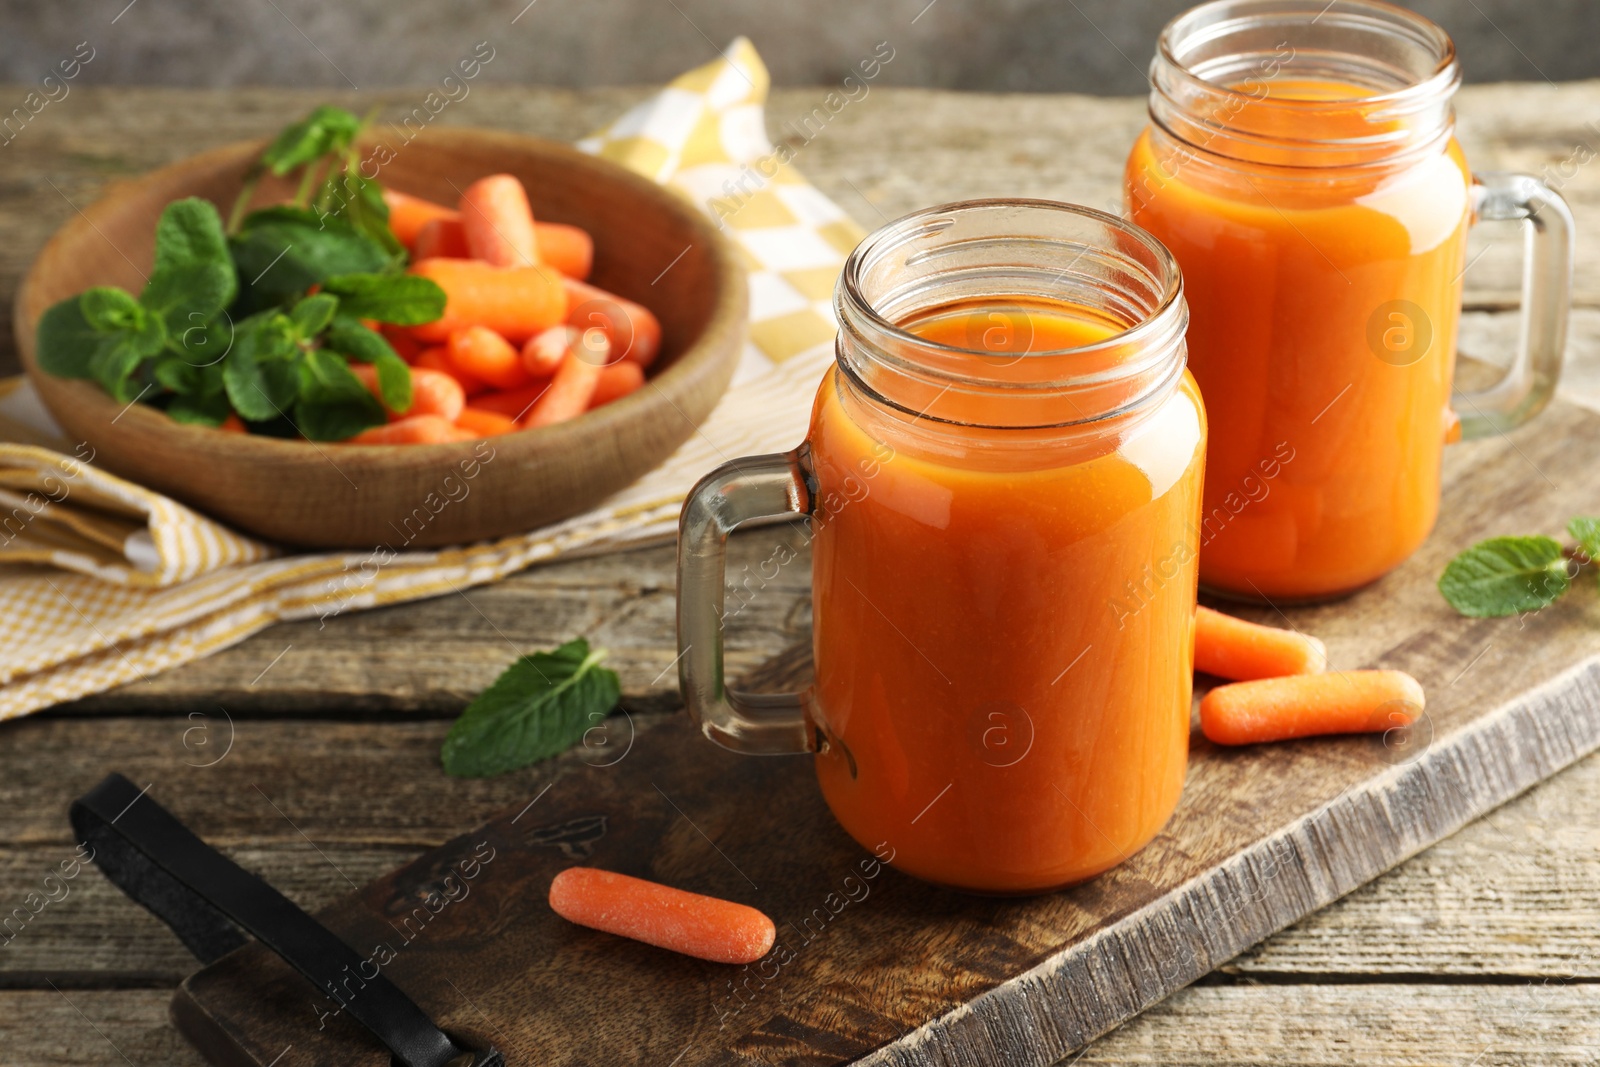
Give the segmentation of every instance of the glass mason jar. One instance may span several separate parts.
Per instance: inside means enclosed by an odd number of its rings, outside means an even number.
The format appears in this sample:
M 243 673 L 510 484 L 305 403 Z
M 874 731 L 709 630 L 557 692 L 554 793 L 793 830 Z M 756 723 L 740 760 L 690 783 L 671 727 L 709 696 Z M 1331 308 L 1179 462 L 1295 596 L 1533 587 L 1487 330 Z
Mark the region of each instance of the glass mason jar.
M 1205 415 L 1185 363 L 1186 311 L 1179 274 L 1168 252 L 1141 230 L 1105 213 L 1046 201 L 990 200 L 935 207 L 875 231 L 850 256 L 836 290 L 837 362 L 820 384 L 807 441 L 791 453 L 732 461 L 701 480 L 681 515 L 678 615 L 681 687 L 688 709 L 711 740 L 745 753 L 814 752 L 819 785 L 838 822 L 861 844 L 912 875 L 967 891 L 1037 893 L 1082 880 L 1119 863 L 1150 840 L 1173 812 L 1184 780 L 1190 719 L 1192 644 Z M 756 696 L 727 690 L 722 665 L 725 537 L 738 523 L 792 513 L 810 516 L 815 683 L 802 694 Z
M 1217 0 L 1184 13 L 1164 28 L 1151 69 L 1150 124 L 1133 148 L 1124 177 L 1128 216 L 1167 245 L 1182 268 L 1190 308 L 1189 359 L 1211 417 L 1200 572 L 1202 587 L 1239 598 L 1305 600 L 1340 595 L 1372 581 L 1405 560 L 1427 537 L 1437 514 L 1442 449 L 1447 440 L 1505 430 L 1535 415 L 1552 396 L 1561 363 L 1572 260 L 1570 215 L 1558 194 L 1526 175 L 1471 175 L 1453 133 L 1452 97 L 1461 79 L 1453 45 L 1444 31 L 1413 12 L 1370 0 Z M 1487 392 L 1451 395 L 1468 226 L 1479 218 L 1524 220 L 1529 233 L 1520 346 L 1508 377 Z

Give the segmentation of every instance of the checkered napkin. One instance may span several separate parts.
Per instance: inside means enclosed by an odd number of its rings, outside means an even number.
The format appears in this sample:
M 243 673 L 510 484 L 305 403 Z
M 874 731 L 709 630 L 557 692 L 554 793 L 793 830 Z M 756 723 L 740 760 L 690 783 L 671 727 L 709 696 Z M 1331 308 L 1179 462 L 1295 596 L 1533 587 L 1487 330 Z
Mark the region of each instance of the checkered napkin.
M 695 436 L 658 468 L 593 511 L 539 531 L 459 548 L 402 553 L 381 569 L 371 567 L 371 553 L 288 554 L 230 530 L 182 505 L 94 467 L 87 446 L 64 439 L 23 379 L 0 382 L 0 720 L 137 680 L 228 646 L 278 620 L 320 617 L 447 593 L 498 579 L 535 562 L 671 538 L 683 496 L 700 476 L 729 457 L 787 449 L 802 440 L 816 383 L 829 363 L 835 326 L 828 297 L 844 258 L 863 233 L 837 206 L 806 183 L 766 138 L 763 113 L 769 76 L 751 44 L 741 37 L 717 60 L 686 74 L 579 145 L 676 189 L 717 219 L 747 260 L 751 284 L 750 337 L 730 390 Z

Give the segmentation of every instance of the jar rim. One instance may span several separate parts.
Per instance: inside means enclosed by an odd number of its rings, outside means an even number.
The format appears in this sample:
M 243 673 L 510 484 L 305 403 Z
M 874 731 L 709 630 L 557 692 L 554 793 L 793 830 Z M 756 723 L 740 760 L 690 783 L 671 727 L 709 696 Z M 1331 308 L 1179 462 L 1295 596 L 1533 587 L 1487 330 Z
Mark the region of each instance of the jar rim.
M 913 212 L 868 234 L 849 255 L 835 290 L 834 307 L 839 323 L 835 358 L 845 377 L 882 402 L 915 418 L 997 428 L 1035 428 L 1082 425 L 1134 411 L 1172 388 L 1183 374 L 1188 316 L 1181 273 L 1175 258 L 1159 240 L 1128 220 L 1101 210 L 1044 199 L 990 198 L 944 204 Z M 1095 341 L 1071 347 L 1018 351 L 948 343 L 923 336 L 902 325 L 919 311 L 947 306 L 1002 307 L 1011 299 L 1089 307 L 1123 328 Z
M 1208 0 L 1181 13 L 1166 24 L 1158 37 L 1156 63 L 1164 62 L 1179 78 L 1202 90 L 1251 99 L 1253 106 L 1279 107 L 1299 113 L 1347 111 L 1352 104 L 1380 109 L 1430 100 L 1441 93 L 1453 92 L 1460 82 L 1460 65 L 1454 41 L 1444 29 L 1424 16 L 1386 0 L 1332 0 L 1325 4 L 1318 0 Z M 1310 22 L 1315 23 L 1340 5 L 1413 31 L 1413 38 L 1433 43 L 1438 56 L 1431 74 L 1395 89 L 1357 97 L 1340 97 L 1314 100 L 1264 98 L 1194 74 L 1178 56 L 1175 44 L 1184 34 L 1198 31 L 1197 25 L 1221 8 L 1239 9 L 1242 14 L 1219 24 L 1237 23 L 1247 9 L 1259 9 L 1260 14 L 1281 16 L 1316 11 Z M 1333 16 L 1337 19 L 1351 18 L 1352 12 L 1340 11 Z
M 1027 352 L 1022 358 L 1042 358 L 1095 353 L 1141 341 L 1163 328 L 1162 318 L 1183 296 L 1181 273 L 1174 256 L 1156 237 L 1120 216 L 1086 206 L 1038 198 L 1003 197 L 950 202 L 909 213 L 873 231 L 852 250 L 841 272 L 837 298 L 872 323 L 875 329 L 898 341 L 950 355 L 985 355 L 982 350 L 939 342 L 913 332 L 884 316 L 862 292 L 862 270 L 870 255 L 890 243 L 947 228 L 953 223 L 942 216 L 969 209 L 1015 208 L 1044 210 L 1091 219 L 1112 228 L 1139 242 L 1159 265 L 1163 288 L 1155 307 L 1134 324 L 1103 339 L 1085 345 Z

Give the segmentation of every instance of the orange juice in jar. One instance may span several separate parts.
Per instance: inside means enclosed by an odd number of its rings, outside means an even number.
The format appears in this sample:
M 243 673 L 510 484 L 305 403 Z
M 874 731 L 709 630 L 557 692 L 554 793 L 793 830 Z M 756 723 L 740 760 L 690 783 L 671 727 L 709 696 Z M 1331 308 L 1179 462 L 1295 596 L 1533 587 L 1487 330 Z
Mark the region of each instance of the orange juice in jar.
M 820 384 L 807 441 L 796 453 L 736 461 L 703 480 L 686 503 L 680 543 L 680 676 L 687 704 L 712 739 L 743 752 L 815 751 L 819 785 L 836 819 L 864 846 L 915 876 L 970 891 L 1028 894 L 1082 881 L 1124 860 L 1148 842 L 1168 819 L 1182 790 L 1189 734 L 1193 621 L 1205 414 L 1184 365 L 1184 304 L 1178 275 L 1164 248 L 1134 227 L 1098 212 L 1040 201 L 979 201 L 922 211 L 870 235 L 851 256 L 839 285 L 837 363 Z M 812 516 L 815 686 L 788 699 L 729 693 L 720 675 L 721 540 L 735 523 L 790 510 Z
M 1536 179 L 1506 174 L 1474 179 L 1453 136 L 1451 98 L 1460 78 L 1453 47 L 1445 33 L 1415 13 L 1370 0 L 1219 0 L 1193 9 L 1165 27 L 1152 68 L 1151 123 L 1132 149 L 1124 188 L 1130 217 L 1167 244 L 1183 270 L 1191 315 L 1188 358 L 1211 415 L 1201 559 L 1201 585 L 1220 593 L 1254 599 L 1310 600 L 1346 593 L 1383 575 L 1413 553 L 1432 528 L 1438 507 L 1442 448 L 1464 428 L 1469 435 L 1504 429 L 1532 416 L 1549 398 L 1559 371 L 1571 264 L 1570 217 L 1559 197 Z M 1523 342 L 1508 379 L 1490 392 L 1450 397 L 1468 228 L 1475 217 L 1525 219 L 1532 233 Z

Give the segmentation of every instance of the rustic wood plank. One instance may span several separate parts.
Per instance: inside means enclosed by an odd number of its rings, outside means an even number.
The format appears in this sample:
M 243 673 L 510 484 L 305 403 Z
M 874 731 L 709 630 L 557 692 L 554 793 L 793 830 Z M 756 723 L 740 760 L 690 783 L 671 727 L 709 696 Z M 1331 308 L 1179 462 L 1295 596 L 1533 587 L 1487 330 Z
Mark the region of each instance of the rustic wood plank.
M 1600 832 L 1592 817 L 1600 786 L 1600 757 L 1590 757 L 1322 911 L 1316 912 L 1220 968 L 1225 974 L 1298 981 L 1444 975 L 1500 980 L 1511 976 L 1600 979 L 1600 904 L 1592 890 L 1600 881 Z M 65 986 L 175 984 L 196 966 L 171 933 L 93 873 L 69 881 L 65 897 L 42 908 L 0 951 L 0 987 L 42 986 L 46 979 Z M 299 835 L 268 840 L 258 825 L 249 844 L 235 834 L 223 850 L 309 908 L 320 908 L 350 890 L 344 876 L 362 885 L 441 843 L 458 827 L 424 821 L 439 799 L 407 792 L 360 799 L 369 818 L 428 828 L 433 837 L 399 845 L 346 840 L 311 807 L 285 809 L 323 852 L 321 856 Z M 350 755 L 330 724 L 294 724 L 315 743 L 285 752 L 281 764 L 252 768 L 251 781 L 284 807 L 295 783 L 285 775 L 291 761 L 308 763 L 310 775 L 336 784 L 350 769 Z M 20 904 L 71 851 L 64 817 L 58 818 L 56 839 L 7 847 L 0 855 L 0 918 Z M 212 773 L 155 786 L 186 819 L 229 805 L 228 794 L 251 787 L 226 774 Z M 435 774 L 430 746 L 408 744 L 389 730 L 367 728 L 358 757 L 397 775 Z M 96 751 L 91 724 L 72 723 L 66 751 L 79 753 L 83 769 L 55 768 L 75 781 L 91 781 L 110 764 Z M 327 793 L 328 809 L 356 802 L 354 795 Z M 136 727 L 145 737 L 160 732 L 148 719 Z M 451 807 L 460 800 L 446 789 L 444 799 Z M 9 841 L 16 824 L 1 825 Z M 371 780 L 358 774 L 356 789 Z
M 1439 600 L 1432 578 L 1455 549 L 1485 534 L 1485 522 L 1551 530 L 1600 495 L 1600 474 L 1569 463 L 1574 452 L 1600 446 L 1600 416 L 1557 404 L 1540 427 L 1451 450 L 1440 530 L 1401 570 L 1343 603 L 1291 610 L 1291 624 L 1326 638 L 1333 664 L 1403 667 L 1430 691 L 1427 742 L 1408 763 L 1368 737 L 1224 752 L 1197 740 L 1184 801 L 1168 830 L 1131 862 L 1074 891 L 1021 902 L 973 901 L 885 873 L 867 903 L 841 911 L 749 1004 L 706 996 L 725 979 L 702 966 L 595 939 L 556 922 L 539 902 L 539 886 L 573 858 L 529 845 L 514 805 L 488 825 L 322 913 L 357 944 L 387 936 L 376 921 L 480 837 L 494 843 L 499 865 L 423 947 L 394 961 L 393 974 L 450 1026 L 476 1025 L 437 975 L 472 971 L 460 992 L 515 1036 L 506 1042 L 554 1063 L 603 1055 L 626 1063 L 672 1058 L 699 1032 L 716 1029 L 716 1040 L 686 1053 L 682 1064 L 843 1061 L 911 1066 L 949 1061 L 1049 1063 L 1600 745 L 1600 658 L 1590 659 L 1600 597 L 1588 584 L 1529 620 L 1461 620 Z M 863 856 L 829 821 L 804 761 L 744 760 L 706 745 L 676 716 L 659 719 L 626 760 L 598 775 L 569 755 L 534 773 L 554 785 L 539 809 L 539 828 L 604 813 L 609 830 L 592 845 L 594 861 L 761 905 L 783 924 L 809 916 Z M 264 1063 L 297 1031 L 307 990 L 299 978 L 248 948 L 186 982 L 179 1000 L 238 1047 L 241 1063 Z M 377 1063 L 361 1038 L 332 1028 L 315 1053 L 322 1062 Z M 562 995 L 580 1004 L 554 1018 L 528 1018 L 527 1003 Z M 649 1010 L 648 1030 L 609 1011 L 620 997 Z M 562 1034 L 593 1033 L 582 1053 Z
M 1587 984 L 1528 983 L 1506 986 L 1391 984 L 1197 986 L 1182 990 L 1063 1064 L 1175 1067 L 1455 1067 L 1471 1062 L 1498 1067 L 1591 1067 L 1600 1039 L 1600 987 Z M 0 991 L 0 1067 L 82 1067 L 87 1064 L 200 1067 L 204 1062 L 166 1022 L 168 994 L 158 990 L 100 991 Z M 279 1067 L 298 1067 L 303 1062 L 291 1047 Z
M 117 991 L 47 990 L 39 991 L 0 991 L 0 1065 L 7 1067 L 61 1067 L 92 1064 L 185 1067 L 203 1067 L 204 1061 L 167 1022 L 167 992 L 152 990 Z
M 619 672 L 631 709 L 665 710 L 677 707 L 674 547 L 668 545 L 536 567 L 492 585 L 411 604 L 278 625 L 213 656 L 62 708 L 58 714 L 201 713 L 262 714 L 452 717 L 518 655 L 554 646 L 581 634 L 611 653 L 607 664 Z M 781 524 L 739 534 L 729 544 L 729 575 L 740 576 L 785 544 L 799 558 L 760 588 L 730 624 L 729 670 L 744 671 L 810 636 L 809 550 L 799 529 Z
M 1513 975 L 1600 978 L 1600 905 L 1593 888 L 1600 884 L 1600 830 L 1593 815 L 1600 792 L 1600 758 L 1591 757 L 1323 911 L 1315 913 L 1223 967 L 1222 971 L 1250 976 L 1448 975 L 1494 977 Z
M 64 989 L 151 987 L 163 990 L 165 995 L 199 964 L 167 926 L 131 901 L 93 867 L 61 866 L 75 856 L 74 846 L 64 843 L 8 847 L 0 856 L 0 988 L 49 988 L 50 983 Z M 422 849 L 414 846 L 311 844 L 302 839 L 258 846 L 224 845 L 222 851 L 308 909 L 321 908 L 345 893 L 415 858 Z M 262 782 L 263 789 L 272 794 L 272 782 Z

